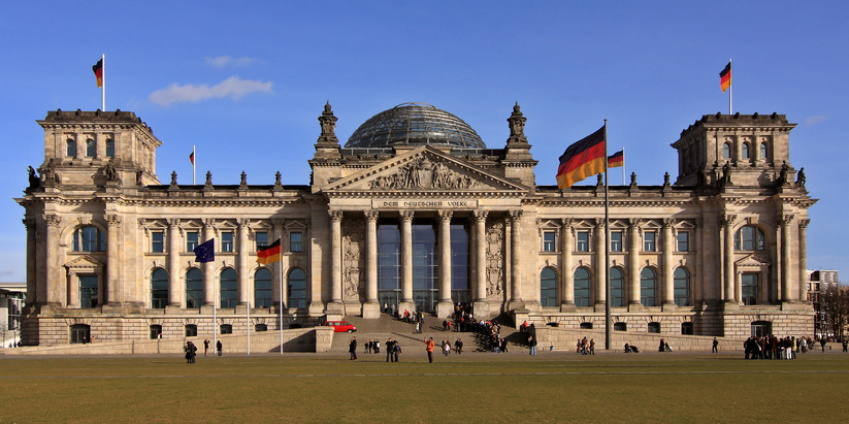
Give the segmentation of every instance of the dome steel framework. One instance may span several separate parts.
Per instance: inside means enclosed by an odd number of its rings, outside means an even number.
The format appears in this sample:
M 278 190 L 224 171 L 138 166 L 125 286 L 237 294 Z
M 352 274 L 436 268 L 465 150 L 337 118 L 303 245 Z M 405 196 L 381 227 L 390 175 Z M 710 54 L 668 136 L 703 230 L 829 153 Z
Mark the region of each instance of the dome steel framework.
M 387 148 L 396 145 L 447 145 L 472 149 L 486 149 L 485 144 L 477 133 L 465 122 L 457 116 L 428 104 L 420 103 L 404 103 L 375 115 L 362 124 L 350 137 L 344 147 L 349 148 Z

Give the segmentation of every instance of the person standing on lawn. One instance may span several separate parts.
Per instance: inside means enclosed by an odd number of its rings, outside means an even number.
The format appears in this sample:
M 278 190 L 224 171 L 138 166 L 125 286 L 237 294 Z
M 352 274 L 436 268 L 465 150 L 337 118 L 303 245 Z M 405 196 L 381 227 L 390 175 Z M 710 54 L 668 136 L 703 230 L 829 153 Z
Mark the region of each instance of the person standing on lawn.
M 424 342 L 426 346 L 426 349 L 429 363 L 433 363 L 433 352 L 435 345 L 431 336 L 429 339 L 425 339 Z

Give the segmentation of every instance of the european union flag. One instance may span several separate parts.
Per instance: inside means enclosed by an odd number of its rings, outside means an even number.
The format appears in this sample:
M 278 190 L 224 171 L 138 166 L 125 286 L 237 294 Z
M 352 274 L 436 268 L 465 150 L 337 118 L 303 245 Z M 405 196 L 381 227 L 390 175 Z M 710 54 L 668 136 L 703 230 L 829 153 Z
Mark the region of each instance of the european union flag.
M 200 263 L 211 262 L 215 260 L 214 253 L 214 238 L 200 244 L 193 250 L 196 255 L 196 262 Z

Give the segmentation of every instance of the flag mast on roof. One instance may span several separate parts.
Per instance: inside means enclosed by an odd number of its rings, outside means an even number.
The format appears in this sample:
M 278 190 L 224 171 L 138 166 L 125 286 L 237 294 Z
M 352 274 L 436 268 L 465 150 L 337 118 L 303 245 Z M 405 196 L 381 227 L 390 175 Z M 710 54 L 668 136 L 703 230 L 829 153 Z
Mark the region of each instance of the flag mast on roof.
M 101 88 L 101 111 L 105 113 L 105 72 L 105 54 L 102 54 L 101 58 L 92 68 L 97 80 L 97 87 Z

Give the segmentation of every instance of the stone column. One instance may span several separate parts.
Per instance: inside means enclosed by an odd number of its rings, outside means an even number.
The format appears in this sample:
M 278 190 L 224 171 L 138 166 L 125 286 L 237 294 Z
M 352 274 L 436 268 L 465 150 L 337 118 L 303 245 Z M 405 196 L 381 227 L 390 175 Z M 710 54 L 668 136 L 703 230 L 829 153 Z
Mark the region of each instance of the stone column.
M 63 295 L 65 291 L 64 283 L 65 279 L 62 275 L 60 267 L 57 261 L 59 246 L 59 228 L 61 221 L 60 216 L 52 214 L 45 214 L 44 218 L 46 226 L 45 266 L 47 270 L 45 276 L 45 281 L 40 283 L 38 288 L 42 289 L 43 293 L 39 293 L 39 299 L 44 301 L 48 306 L 57 306 L 64 305 L 65 301 Z
M 451 246 L 450 225 L 453 212 L 449 210 L 438 210 L 439 220 L 438 258 L 439 270 L 439 284 L 438 291 L 439 301 L 437 305 L 437 316 L 444 319 L 453 313 L 453 303 L 451 297 Z
M 806 293 L 807 289 L 806 285 L 807 275 L 806 271 L 807 267 L 806 229 L 810 222 L 810 219 L 801 219 L 799 222 L 799 259 L 800 257 L 799 266 L 799 272 L 797 292 L 794 294 L 798 296 L 795 300 L 802 301 L 806 299 Z
M 378 278 L 377 274 L 378 270 L 377 263 L 378 257 L 377 234 L 377 224 L 379 212 L 375 210 L 365 211 L 366 229 L 366 271 L 366 300 L 362 312 L 363 318 L 379 318 L 380 314 L 380 306 L 378 302 Z
M 793 214 L 783 214 L 780 221 L 781 239 L 781 274 L 781 294 L 779 299 L 782 303 L 786 302 L 790 302 L 794 301 L 791 287 L 792 283 L 792 276 L 797 274 L 793 273 L 792 260 L 792 244 L 790 240 L 790 226 L 794 218 Z
M 677 309 L 674 300 L 674 280 L 673 257 L 674 245 L 673 240 L 674 238 L 672 228 L 673 220 L 669 218 L 663 219 L 663 226 L 661 231 L 662 255 L 661 265 L 662 269 L 661 271 L 662 291 L 662 307 L 664 311 L 670 310 L 673 311 Z
M 413 298 L 412 239 L 412 221 L 414 216 L 414 212 L 410 210 L 400 211 L 401 229 L 401 266 L 402 270 L 401 281 L 401 301 L 396 310 L 405 310 L 414 311 L 416 310 Z
M 475 316 L 485 317 L 489 317 L 489 307 L 486 290 L 487 286 L 486 275 L 486 249 L 487 245 L 486 236 L 486 221 L 488 214 L 488 210 L 475 210 L 475 226 L 474 230 L 475 248 L 475 267 L 476 271 L 475 275 L 474 310 Z
M 180 284 L 182 277 L 180 270 L 180 252 L 181 240 L 180 236 L 179 219 L 174 218 L 167 220 L 168 226 L 167 240 L 168 244 L 167 263 L 169 278 L 169 306 L 175 308 L 184 308 L 183 295 L 185 291 L 184 287 Z
M 571 226 L 571 219 L 563 219 L 561 230 L 561 288 L 562 292 L 561 296 L 561 312 L 566 312 L 575 311 L 574 296 L 574 276 L 572 272 L 572 253 L 574 242 L 573 228 Z
M 37 295 L 37 287 L 36 268 L 37 260 L 36 245 L 37 241 L 36 236 L 36 224 L 34 219 L 27 218 L 22 221 L 25 226 L 27 235 L 26 248 L 26 285 L 27 305 L 34 305 L 42 301 Z
M 216 297 L 217 290 L 214 286 L 215 279 L 214 272 L 214 262 L 205 262 L 201 264 L 203 272 L 204 292 L 204 306 L 210 306 L 217 309 L 219 306 L 216 302 Z M 197 242 L 201 244 L 208 240 L 212 239 L 214 236 L 213 222 L 210 218 L 203 220 L 202 238 Z
M 525 306 L 521 294 L 521 287 L 522 283 L 521 274 L 521 228 L 522 210 L 513 210 L 510 212 L 511 222 L 511 267 L 510 271 L 511 281 L 511 299 L 507 309 L 514 311 L 525 311 Z
M 252 288 L 249 285 L 249 263 L 248 254 L 249 250 L 248 229 L 248 223 L 246 219 L 238 219 L 237 238 L 237 245 L 238 277 L 239 290 L 238 297 L 238 304 L 246 306 L 249 301 L 253 304 Z
M 120 286 L 121 258 L 119 247 L 121 243 L 120 237 L 121 227 L 121 216 L 114 214 L 106 215 L 107 228 L 107 263 L 105 293 L 100 293 L 100 297 L 109 307 L 117 307 L 122 301 L 126 301 L 129 299 L 120 299 L 122 290 Z
M 603 219 L 597 219 L 593 236 L 595 244 L 594 260 L 596 271 L 593 280 L 593 292 L 594 304 L 596 311 L 601 312 L 605 311 L 606 293 L 606 284 L 607 272 L 605 258 L 605 253 L 606 249 L 605 242 L 605 223 Z
M 326 309 L 328 314 L 339 314 L 344 315 L 344 306 L 342 302 L 342 243 L 341 224 L 343 217 L 343 212 L 340 210 L 331 210 L 329 212 L 331 223 L 331 300 Z
M 724 232 L 723 254 L 724 268 L 724 302 L 727 304 L 738 304 L 741 299 L 737 294 L 737 284 L 735 284 L 734 259 L 734 243 L 733 226 L 736 216 L 732 215 L 726 215 L 720 219 L 720 223 Z
M 629 283 L 628 300 L 629 310 L 640 310 L 642 305 L 640 299 L 640 271 L 639 267 L 640 247 L 639 226 L 641 222 L 639 219 L 629 219 L 628 238 L 628 272 L 627 279 Z

